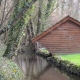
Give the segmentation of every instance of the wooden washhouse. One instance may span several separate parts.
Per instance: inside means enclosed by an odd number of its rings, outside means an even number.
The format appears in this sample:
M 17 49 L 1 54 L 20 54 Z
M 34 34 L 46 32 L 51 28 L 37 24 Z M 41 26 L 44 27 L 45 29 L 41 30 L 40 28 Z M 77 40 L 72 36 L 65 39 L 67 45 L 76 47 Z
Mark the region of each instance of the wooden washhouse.
M 69 54 L 74 53 L 80 53 L 80 22 L 73 18 L 69 16 L 66 17 L 51 27 L 36 37 L 31 41 L 34 43 L 38 43 L 41 47 L 45 47 L 50 53 L 55 54 L 62 54 L 71 53 Z

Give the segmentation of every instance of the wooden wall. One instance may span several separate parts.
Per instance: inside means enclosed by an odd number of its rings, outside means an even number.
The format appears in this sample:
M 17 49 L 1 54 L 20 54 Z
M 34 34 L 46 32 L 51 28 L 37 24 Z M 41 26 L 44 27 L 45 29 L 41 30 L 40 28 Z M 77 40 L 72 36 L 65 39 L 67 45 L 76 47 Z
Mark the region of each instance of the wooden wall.
M 80 26 L 70 21 L 69 21 L 65 22 L 65 23 L 61 25 L 57 28 L 46 35 L 39 40 L 38 41 L 41 45 L 42 43 L 42 46 L 47 48 L 51 53 L 55 54 L 58 53 L 56 54 L 67 53 L 80 53 Z

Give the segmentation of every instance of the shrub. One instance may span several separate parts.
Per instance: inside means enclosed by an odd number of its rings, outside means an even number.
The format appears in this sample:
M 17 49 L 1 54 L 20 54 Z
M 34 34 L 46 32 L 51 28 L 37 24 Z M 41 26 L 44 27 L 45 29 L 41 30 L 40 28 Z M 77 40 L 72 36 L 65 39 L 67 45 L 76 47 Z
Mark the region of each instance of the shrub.
M 5 52 L 6 46 L 1 46 L 0 49 L 0 80 L 23 80 L 24 76 L 24 75 L 16 63 L 11 61 L 12 60 L 7 59 L 2 57 L 3 53 Z
M 10 60 L 8 60 L 2 57 L 0 57 L 0 80 L 23 80 L 24 76 L 23 74 L 15 62 L 13 62 Z

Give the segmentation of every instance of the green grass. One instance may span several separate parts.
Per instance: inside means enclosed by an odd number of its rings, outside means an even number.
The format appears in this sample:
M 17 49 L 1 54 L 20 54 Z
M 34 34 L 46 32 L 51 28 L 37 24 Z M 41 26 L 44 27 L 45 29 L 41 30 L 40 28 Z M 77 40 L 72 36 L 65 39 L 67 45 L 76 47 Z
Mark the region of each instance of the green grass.
M 66 60 L 69 61 L 74 64 L 80 66 L 80 54 L 70 54 L 66 55 L 59 55 L 58 57 L 62 59 L 62 60 Z

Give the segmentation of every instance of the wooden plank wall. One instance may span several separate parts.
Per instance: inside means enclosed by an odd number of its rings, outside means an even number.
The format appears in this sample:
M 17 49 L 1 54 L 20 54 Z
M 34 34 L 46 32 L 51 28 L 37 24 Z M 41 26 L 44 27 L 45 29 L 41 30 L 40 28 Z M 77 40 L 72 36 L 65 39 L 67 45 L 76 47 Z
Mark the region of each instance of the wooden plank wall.
M 41 45 L 42 43 L 42 46 L 46 47 L 51 53 L 55 54 L 59 54 L 63 53 L 61 54 L 70 53 L 80 53 L 80 26 L 70 21 L 69 21 L 65 22 L 65 23 L 61 25 L 57 28 L 46 35 L 39 40 L 38 41 Z

